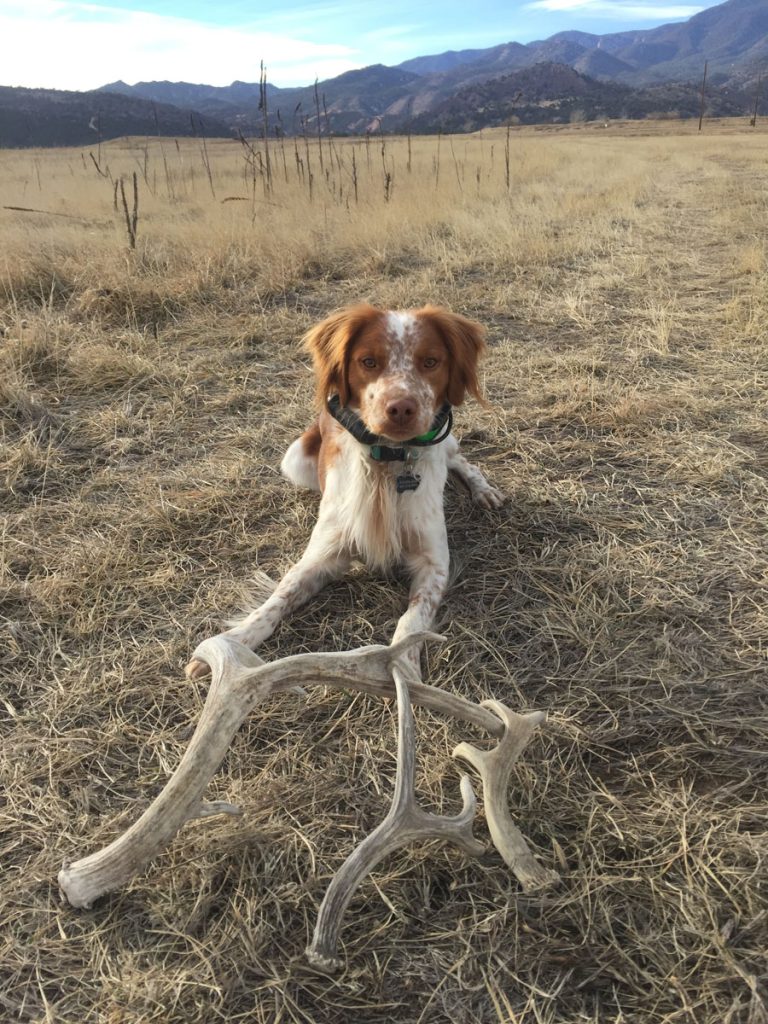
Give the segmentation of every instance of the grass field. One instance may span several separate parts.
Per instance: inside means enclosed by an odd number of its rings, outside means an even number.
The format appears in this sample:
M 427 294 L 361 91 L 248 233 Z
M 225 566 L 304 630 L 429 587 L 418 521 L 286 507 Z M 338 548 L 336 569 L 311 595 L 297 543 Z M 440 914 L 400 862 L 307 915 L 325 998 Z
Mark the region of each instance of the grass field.
M 768 1019 L 766 856 L 768 737 L 768 132 L 732 124 L 696 132 L 668 123 L 641 129 L 494 132 L 463 138 L 340 142 L 286 143 L 256 157 L 235 143 L 122 140 L 93 151 L 0 151 L 0 397 L 2 470 L 0 1020 L 31 1022 L 340 1022 L 560 1024 L 764 1024 Z M 483 376 L 489 407 L 462 407 L 456 421 L 465 450 L 511 498 L 500 513 L 479 513 L 456 486 L 446 500 L 455 578 L 436 624 L 449 641 L 431 653 L 426 679 L 477 701 L 492 695 L 516 709 L 548 709 L 549 721 L 515 769 L 511 808 L 541 860 L 563 875 L 559 890 L 525 897 L 495 852 L 473 862 L 451 848 L 426 844 L 392 856 L 356 894 L 342 936 L 348 968 L 332 979 L 310 970 L 303 956 L 326 885 L 352 847 L 384 817 L 392 793 L 395 719 L 392 704 L 320 690 L 276 698 L 247 720 L 210 791 L 241 805 L 244 816 L 192 822 L 136 881 L 82 913 L 61 902 L 55 878 L 62 861 L 96 850 L 128 827 L 178 764 L 206 691 L 181 671 L 196 643 L 239 609 L 259 572 L 276 579 L 302 551 L 314 520 L 316 497 L 293 490 L 276 472 L 282 451 L 311 418 L 312 385 L 300 335 L 330 310 L 360 299 L 395 308 L 437 302 L 486 323 L 491 344 Z M 404 579 L 381 580 L 360 567 L 283 626 L 262 652 L 266 658 L 387 641 L 407 600 Z M 458 771 L 449 751 L 473 731 L 419 710 L 419 788 L 425 806 L 456 812 Z M 119 178 L 132 216 L 134 171 L 139 192 L 135 250 L 130 248 Z

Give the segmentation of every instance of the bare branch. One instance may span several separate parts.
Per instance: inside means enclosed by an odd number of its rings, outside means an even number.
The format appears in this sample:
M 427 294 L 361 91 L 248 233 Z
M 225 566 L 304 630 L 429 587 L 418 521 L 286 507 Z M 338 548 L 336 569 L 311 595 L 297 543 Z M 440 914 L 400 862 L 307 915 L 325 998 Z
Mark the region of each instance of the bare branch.
M 378 827 L 355 849 L 332 879 L 321 906 L 311 945 L 307 949 L 308 961 L 319 970 L 330 972 L 341 966 L 336 954 L 343 915 L 360 882 L 391 852 L 416 840 L 433 839 L 453 842 L 471 856 L 477 856 L 484 852 L 484 845 L 474 838 L 472 830 L 476 801 L 468 775 L 462 776 L 460 784 L 463 801 L 463 810 L 454 817 L 433 815 L 419 807 L 414 794 L 415 742 L 413 718 L 408 684 L 399 668 L 393 667 L 398 705 L 398 742 L 396 786 L 390 811 Z
M 522 834 L 513 822 L 508 805 L 508 784 L 512 768 L 537 728 L 546 719 L 544 712 L 535 712 L 524 715 L 517 714 L 498 701 L 489 700 L 482 702 L 484 707 L 491 708 L 504 724 L 504 733 L 496 747 L 489 751 L 483 751 L 465 742 L 458 744 L 453 751 L 453 756 L 464 759 L 474 766 L 482 778 L 484 807 L 489 829 L 494 845 L 520 882 L 524 892 L 532 892 L 552 887 L 560 881 L 557 873 L 540 865 L 534 858 Z

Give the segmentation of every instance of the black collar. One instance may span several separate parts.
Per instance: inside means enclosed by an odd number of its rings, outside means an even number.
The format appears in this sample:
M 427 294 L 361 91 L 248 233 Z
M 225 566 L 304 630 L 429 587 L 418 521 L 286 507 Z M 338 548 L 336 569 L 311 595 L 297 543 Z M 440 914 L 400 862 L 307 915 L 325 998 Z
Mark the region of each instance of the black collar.
M 360 443 L 371 448 L 371 456 L 375 461 L 392 462 L 409 462 L 409 449 L 415 447 L 426 447 L 435 445 L 443 441 L 451 432 L 453 422 L 451 405 L 446 402 L 438 412 L 430 428 L 427 433 L 403 442 L 401 447 L 392 447 L 383 443 L 381 437 L 369 431 L 355 411 L 341 405 L 337 394 L 327 400 L 327 409 L 334 419 Z

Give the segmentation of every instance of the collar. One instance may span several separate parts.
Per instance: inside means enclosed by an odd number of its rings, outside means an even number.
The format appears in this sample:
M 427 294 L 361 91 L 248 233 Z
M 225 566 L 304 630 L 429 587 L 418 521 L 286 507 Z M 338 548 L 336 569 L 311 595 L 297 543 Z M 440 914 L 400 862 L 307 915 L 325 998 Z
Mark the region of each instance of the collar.
M 406 462 L 411 460 L 412 454 L 409 450 L 414 447 L 425 447 L 439 444 L 450 434 L 453 422 L 451 405 L 446 402 L 438 412 L 428 432 L 403 442 L 401 446 L 395 447 L 382 443 L 382 438 L 368 430 L 356 412 L 342 405 L 337 394 L 327 400 L 327 409 L 334 419 L 360 443 L 371 448 L 370 454 L 375 461 L 392 462 Z

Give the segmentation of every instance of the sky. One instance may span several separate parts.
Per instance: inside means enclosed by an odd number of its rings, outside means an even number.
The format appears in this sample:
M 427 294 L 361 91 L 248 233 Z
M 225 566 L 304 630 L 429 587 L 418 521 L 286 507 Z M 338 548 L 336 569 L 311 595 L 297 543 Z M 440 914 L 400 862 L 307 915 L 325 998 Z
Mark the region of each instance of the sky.
M 269 82 L 281 87 L 306 84 L 374 63 L 394 65 L 410 58 L 455 49 L 482 48 L 513 40 L 524 43 L 570 29 L 599 33 L 639 29 L 686 19 L 721 0 L 474 0 L 361 2 L 357 0 L 305 0 L 296 4 L 279 0 L 108 0 L 96 4 L 63 0 L 0 0 L 0 85 L 87 90 L 121 79 L 126 82 L 165 80 L 224 85 L 236 80 L 258 82 L 260 59 L 266 63 Z

